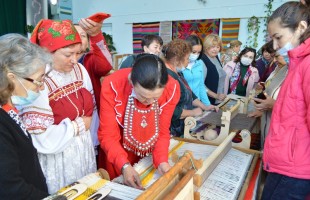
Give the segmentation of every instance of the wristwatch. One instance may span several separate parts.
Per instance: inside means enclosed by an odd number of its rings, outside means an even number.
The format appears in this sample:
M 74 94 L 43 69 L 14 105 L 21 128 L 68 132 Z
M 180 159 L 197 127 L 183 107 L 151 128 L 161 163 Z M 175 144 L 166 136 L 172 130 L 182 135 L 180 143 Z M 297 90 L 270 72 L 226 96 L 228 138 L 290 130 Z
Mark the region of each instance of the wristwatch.
M 128 161 L 128 163 L 125 163 L 121 169 L 122 174 L 123 172 L 128 166 L 132 166 L 131 165 Z

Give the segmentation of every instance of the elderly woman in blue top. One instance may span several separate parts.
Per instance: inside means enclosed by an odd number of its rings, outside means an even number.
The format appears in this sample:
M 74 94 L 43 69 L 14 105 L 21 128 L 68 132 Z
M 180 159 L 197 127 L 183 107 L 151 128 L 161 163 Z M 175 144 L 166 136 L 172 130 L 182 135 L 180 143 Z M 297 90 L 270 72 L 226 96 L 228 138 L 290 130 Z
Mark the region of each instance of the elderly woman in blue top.
M 186 41 L 190 43 L 192 50 L 192 51 L 189 57 L 189 63 L 182 73 L 192 91 L 202 103 L 206 106 L 207 106 L 208 110 L 218 110 L 218 107 L 211 105 L 211 104 L 207 95 L 207 90 L 204 84 L 204 80 L 206 76 L 206 68 L 204 62 L 200 59 L 202 52 L 202 43 L 200 39 L 197 35 L 191 35 L 186 38 Z

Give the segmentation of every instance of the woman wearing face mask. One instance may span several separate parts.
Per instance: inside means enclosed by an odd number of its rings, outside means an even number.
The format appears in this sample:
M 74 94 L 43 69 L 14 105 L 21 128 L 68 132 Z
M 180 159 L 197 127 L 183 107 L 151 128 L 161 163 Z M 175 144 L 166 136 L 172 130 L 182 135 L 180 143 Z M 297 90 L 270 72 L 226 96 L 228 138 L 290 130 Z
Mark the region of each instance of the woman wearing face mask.
M 274 105 L 269 131 L 265 141 L 263 157 L 264 168 L 268 173 L 263 192 L 262 199 L 308 199 L 310 194 L 310 153 L 309 149 L 310 145 L 310 50 L 310 8 L 298 2 L 287 2 L 275 10 L 268 20 L 268 30 L 269 34 L 273 40 L 274 49 L 280 54 L 289 58 L 288 73 L 281 87 L 277 100 Z
M 228 62 L 223 68 L 227 75 L 226 75 L 224 88 L 225 94 L 235 94 L 241 96 L 249 96 L 251 90 L 255 88 L 254 82 L 258 82 L 259 78 L 258 71 L 255 67 L 255 62 L 256 50 L 252 48 L 247 47 L 241 51 L 239 55 L 235 61 Z
M 77 63 L 77 59 L 79 55 L 81 47 L 81 41 L 79 35 L 71 21 L 67 20 L 61 21 L 45 20 L 41 20 L 37 25 L 32 34 L 31 41 L 48 50 L 52 53 L 53 59 L 53 68 L 47 75 L 44 82 L 46 86 L 39 98 L 29 106 L 24 106 L 20 114 L 29 131 L 32 135 L 34 144 L 38 151 L 40 163 L 47 181 L 48 188 L 50 193 L 54 193 L 62 187 L 70 184 L 88 174 L 96 171 L 96 166 L 94 149 L 93 144 L 98 144 L 97 138 L 98 115 L 96 110 L 92 87 L 90 79 L 86 70 L 82 65 Z
M 190 116 L 194 117 L 198 116 L 202 114 L 203 110 L 210 110 L 210 108 L 202 103 L 192 91 L 184 77 L 182 72 L 189 63 L 189 57 L 192 50 L 190 43 L 180 39 L 175 39 L 163 47 L 163 51 L 166 65 L 168 69 L 168 73 L 176 80 L 179 82 L 180 87 L 181 91 L 181 95 L 178 103 L 174 111 L 173 116 L 171 120 L 171 135 L 179 137 L 184 135 L 184 119 Z
M 30 43 L 28 39 L 18 34 L 8 34 L 0 37 L 0 129 L 0 182 L 1 186 L 0 191 L 0 195 L 2 199 L 41 199 L 48 196 L 47 186 L 38 159 L 37 152 L 32 143 L 32 139 L 18 115 L 18 108 L 32 103 L 39 95 L 39 91 L 44 89 L 43 81 L 45 76 L 46 65 L 52 62 L 51 56 L 36 45 Z
M 137 188 L 142 189 L 142 187 L 139 175 L 131 165 L 138 162 L 143 157 L 152 154 L 154 166 L 158 169 L 160 173 L 166 173 L 170 168 L 168 161 L 168 150 L 170 138 L 169 129 L 172 114 L 180 96 L 180 89 L 177 81 L 168 75 L 166 67 L 163 62 L 158 56 L 149 54 L 142 54 L 137 57 L 134 67 L 120 70 L 105 78 L 102 85 L 101 97 L 100 120 L 100 125 L 98 135 L 101 146 L 105 153 L 105 169 L 107 169 L 111 179 L 122 174 L 126 185 Z
M 204 52 L 202 55 L 201 59 L 204 63 L 206 67 L 207 71 L 207 73 L 206 77 L 204 81 L 211 104 L 216 105 L 218 104 L 226 98 L 226 94 L 224 94 L 224 83 L 226 75 L 225 71 L 223 69 L 220 61 L 218 55 L 219 53 L 222 49 L 222 41 L 220 37 L 218 35 L 214 34 L 209 34 L 211 35 L 206 36 L 204 40 L 203 47 L 204 45 Z
M 206 89 L 204 84 L 204 80 L 206 75 L 206 68 L 203 62 L 200 58 L 202 54 L 202 43 L 200 39 L 197 35 L 191 35 L 186 38 L 186 42 L 187 41 L 191 44 L 192 50 L 192 51 L 189 57 L 189 63 L 185 69 L 182 72 L 186 81 L 193 92 L 202 103 L 210 109 L 208 110 L 214 110 L 214 109 L 218 110 L 218 107 L 211 105 L 211 104 L 207 95 Z

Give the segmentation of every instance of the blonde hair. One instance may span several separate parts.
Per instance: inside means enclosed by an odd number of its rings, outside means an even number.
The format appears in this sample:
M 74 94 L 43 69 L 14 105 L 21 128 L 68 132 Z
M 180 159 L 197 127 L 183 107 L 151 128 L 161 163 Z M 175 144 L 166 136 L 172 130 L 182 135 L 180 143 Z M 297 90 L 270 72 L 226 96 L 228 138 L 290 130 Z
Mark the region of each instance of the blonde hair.
M 214 34 L 210 34 L 204 38 L 203 47 L 204 45 L 204 50 L 208 49 L 216 45 L 220 46 L 220 52 L 222 51 L 223 47 L 221 38 L 218 35 Z
M 230 47 L 229 45 L 229 48 L 233 48 L 237 46 L 241 46 L 242 44 L 242 42 L 238 40 L 231 40 L 229 43 Z

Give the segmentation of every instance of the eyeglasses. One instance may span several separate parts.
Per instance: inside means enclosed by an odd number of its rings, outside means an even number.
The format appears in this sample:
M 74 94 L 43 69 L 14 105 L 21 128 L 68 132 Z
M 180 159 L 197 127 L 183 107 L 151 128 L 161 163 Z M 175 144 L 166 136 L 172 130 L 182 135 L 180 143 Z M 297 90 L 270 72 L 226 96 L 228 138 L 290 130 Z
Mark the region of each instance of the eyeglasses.
M 24 78 L 23 79 L 33 83 L 34 84 L 39 87 L 41 87 L 44 83 L 45 76 L 43 76 L 42 79 L 42 81 L 38 81 L 30 78 L 26 78 L 22 77 L 20 78 Z

